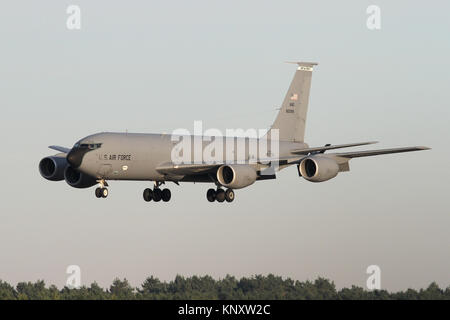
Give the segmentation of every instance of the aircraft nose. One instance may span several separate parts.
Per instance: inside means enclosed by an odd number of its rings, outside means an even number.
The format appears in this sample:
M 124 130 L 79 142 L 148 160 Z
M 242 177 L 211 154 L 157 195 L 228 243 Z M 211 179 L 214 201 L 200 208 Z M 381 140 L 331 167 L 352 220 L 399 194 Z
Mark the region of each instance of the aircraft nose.
M 85 151 L 79 148 L 73 148 L 67 155 L 67 161 L 72 167 L 76 169 L 76 168 L 80 167 Z

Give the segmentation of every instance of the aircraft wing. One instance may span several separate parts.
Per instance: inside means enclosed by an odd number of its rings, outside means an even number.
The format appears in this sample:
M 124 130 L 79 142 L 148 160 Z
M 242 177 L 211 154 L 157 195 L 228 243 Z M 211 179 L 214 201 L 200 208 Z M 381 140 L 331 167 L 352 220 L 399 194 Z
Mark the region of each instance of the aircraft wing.
M 360 151 L 341 153 L 336 153 L 332 154 L 332 155 L 345 158 L 352 158 L 363 157 L 379 155 L 397 153 L 416 151 L 426 150 L 430 149 L 430 148 L 422 146 L 416 146 L 412 147 L 404 147 L 398 148 L 382 149 L 374 150 Z
M 189 164 L 175 164 L 171 162 L 160 164 L 156 169 L 159 173 L 172 176 L 177 176 L 192 175 L 210 173 L 215 173 L 218 168 L 226 163 L 219 163 L 211 164 L 207 163 Z M 291 156 L 281 157 L 274 159 L 273 158 L 261 159 L 256 163 L 249 163 L 254 165 L 258 165 L 264 164 L 268 166 L 271 162 L 278 161 L 278 165 L 285 165 L 289 164 L 296 163 L 304 157 L 296 154 Z
M 53 145 L 48 147 L 51 149 L 65 153 L 69 153 L 71 149 L 69 148 L 59 146 L 55 146 Z
M 302 155 L 308 155 L 309 153 L 318 152 L 323 152 L 327 150 L 352 147 L 365 145 L 374 144 L 378 142 L 376 141 L 372 141 L 368 142 L 364 142 L 348 144 L 334 145 L 327 145 L 319 147 L 314 147 L 301 149 L 297 149 L 291 150 L 292 155 L 293 154 Z
M 159 173 L 169 175 L 185 175 L 202 174 L 214 171 L 214 169 L 218 168 L 221 164 L 183 164 L 165 163 L 155 168 Z
M 207 164 L 209 163 L 189 164 L 175 164 L 171 162 L 160 164 L 156 169 L 159 173 L 171 176 L 181 176 L 214 173 L 223 163 Z M 348 163 L 348 160 L 352 158 L 372 156 L 386 154 L 398 153 L 416 151 L 431 149 L 423 146 L 416 146 L 414 147 L 408 147 L 384 149 L 360 151 L 340 153 L 327 153 L 326 155 L 328 156 L 341 158 L 343 162 Z M 259 164 L 263 163 L 267 164 L 271 161 L 279 160 L 279 165 L 299 164 L 304 157 L 304 154 L 289 156 L 276 159 L 270 159 L 260 160 Z M 319 148 L 310 148 L 302 150 L 315 150 L 307 152 L 306 155 L 311 152 L 320 151 Z M 343 148 L 350 145 L 341 145 L 329 146 L 333 148 Z M 371 144 L 375 142 L 366 142 L 362 144 Z M 357 144 L 351 144 L 351 146 L 362 145 L 359 143 Z

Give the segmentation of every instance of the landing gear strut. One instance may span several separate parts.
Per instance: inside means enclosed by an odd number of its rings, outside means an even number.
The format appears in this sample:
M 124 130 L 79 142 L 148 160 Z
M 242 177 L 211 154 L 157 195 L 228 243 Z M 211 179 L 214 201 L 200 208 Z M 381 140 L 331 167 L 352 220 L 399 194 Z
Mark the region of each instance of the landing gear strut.
M 108 196 L 109 192 L 109 191 L 106 187 L 108 186 L 107 182 L 104 180 L 100 180 L 98 181 L 100 185 L 100 186 L 95 189 L 95 196 L 98 198 L 105 198 Z
M 225 201 L 230 202 L 234 201 L 235 196 L 235 192 L 231 189 L 227 189 L 226 191 L 220 188 L 216 190 L 212 189 L 208 189 L 206 197 L 209 202 L 213 202 L 215 201 L 220 202 L 220 203 Z
M 143 197 L 146 202 L 150 202 L 152 200 L 156 202 L 157 202 L 161 201 L 166 202 L 170 201 L 171 197 L 171 192 L 170 190 L 166 188 L 162 190 L 158 187 L 164 183 L 162 182 L 156 181 L 153 190 L 149 188 L 146 188 L 143 193 Z

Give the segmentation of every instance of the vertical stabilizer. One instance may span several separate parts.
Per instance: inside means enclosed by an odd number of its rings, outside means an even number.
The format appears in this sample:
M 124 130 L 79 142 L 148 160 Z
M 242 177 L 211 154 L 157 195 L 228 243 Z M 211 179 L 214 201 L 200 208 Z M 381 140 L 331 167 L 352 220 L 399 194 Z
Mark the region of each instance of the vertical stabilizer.
M 309 62 L 292 62 L 299 65 L 293 79 L 287 92 L 280 110 L 271 128 L 272 129 L 279 129 L 279 137 L 281 141 L 303 142 L 304 138 L 305 128 L 308 106 L 313 66 L 317 65 L 317 63 Z

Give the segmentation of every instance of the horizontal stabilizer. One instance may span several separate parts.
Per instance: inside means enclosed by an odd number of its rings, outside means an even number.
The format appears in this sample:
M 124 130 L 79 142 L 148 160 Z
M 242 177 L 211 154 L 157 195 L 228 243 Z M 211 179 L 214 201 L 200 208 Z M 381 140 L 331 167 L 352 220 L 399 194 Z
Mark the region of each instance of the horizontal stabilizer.
M 319 64 L 315 62 L 310 62 L 294 61 L 286 61 L 286 63 L 292 64 L 296 64 L 300 67 L 312 68 L 314 66 Z
M 53 145 L 48 147 L 51 149 L 65 153 L 69 153 L 71 149 L 59 146 L 55 146 Z
M 364 142 L 348 144 L 334 145 L 330 145 L 319 147 L 314 147 L 310 148 L 300 149 L 291 150 L 292 155 L 293 154 L 302 155 L 307 155 L 310 153 L 336 149 L 343 148 L 359 146 L 373 144 L 377 143 L 377 141 L 373 141 L 369 142 Z
M 398 148 L 382 149 L 376 150 L 360 151 L 344 153 L 340 153 L 332 154 L 339 157 L 349 158 L 353 158 L 371 156 L 386 154 L 408 152 L 425 150 L 429 150 L 430 148 L 422 146 L 416 146 L 414 147 L 406 147 Z

